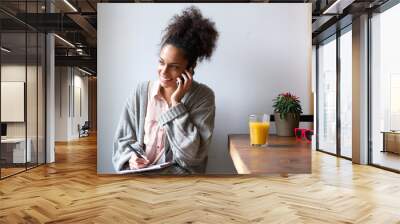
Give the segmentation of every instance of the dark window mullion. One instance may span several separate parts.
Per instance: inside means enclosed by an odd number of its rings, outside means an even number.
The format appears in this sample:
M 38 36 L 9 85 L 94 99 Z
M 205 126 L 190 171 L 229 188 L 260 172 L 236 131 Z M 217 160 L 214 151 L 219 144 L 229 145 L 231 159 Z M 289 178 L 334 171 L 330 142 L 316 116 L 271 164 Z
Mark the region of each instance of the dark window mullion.
M 44 78 L 44 87 L 44 98 L 43 103 L 44 101 L 44 107 L 42 107 L 42 109 L 44 108 L 44 121 L 41 122 L 44 122 L 44 135 L 42 136 L 44 141 L 44 159 L 43 163 L 46 164 L 47 162 L 47 123 L 47 82 L 48 76 L 47 78 L 48 73 L 47 64 L 47 52 L 48 34 L 46 31 L 44 34 L 44 54 L 42 59 L 42 61 L 44 57 L 44 68 L 42 68 L 42 83 Z M 46 0 L 45 5 L 45 11 L 47 14 L 48 10 L 48 3 Z
M 2 77 L 1 79 L 2 75 L 1 72 L 2 62 L 1 51 L 0 53 L 0 125 L 2 124 L 1 119 L 1 109 L 2 111 L 1 104 L 1 83 Z M 0 145 L 0 179 L 2 179 L 2 175 L 1 171 L 2 171 L 1 153 L 2 149 L 1 144 Z M 2 34 L 1 30 L 2 26 L 1 25 L 3 23 L 0 23 L 0 47 L 2 46 Z
M 38 85 L 39 81 L 38 79 L 39 75 L 39 34 L 40 33 L 36 32 L 36 76 L 36 166 L 40 165 L 39 164 L 39 136 L 38 138 L 39 132 L 39 83 Z M 39 1 L 37 0 L 36 3 L 36 13 L 39 13 Z
M 367 128 L 368 135 L 367 139 L 368 143 L 367 147 L 368 149 L 368 154 L 367 156 L 368 160 L 368 164 L 373 164 L 373 160 L 372 135 L 372 96 L 371 98 L 372 92 L 372 72 L 371 74 L 372 68 L 371 60 L 372 54 L 372 27 L 371 23 L 372 17 L 372 13 L 370 10 L 368 13 L 367 28 L 368 26 L 367 35 L 367 44 L 368 48 L 367 59 L 367 67 L 368 65 L 367 74 L 367 81 L 368 85 L 367 90 L 367 105 L 368 109 L 367 116 L 368 121 Z
M 315 58 L 316 64 L 316 75 L 315 73 L 316 79 L 316 100 L 316 118 L 317 116 L 315 129 L 316 143 L 316 149 L 319 149 L 319 43 L 318 45 L 317 43 L 315 53 L 316 51 L 316 60 Z
M 27 136 L 27 123 L 28 125 L 27 118 L 27 84 L 28 78 L 27 80 L 28 66 L 28 27 L 26 23 L 25 24 L 25 85 L 24 92 L 25 90 L 24 97 L 24 109 L 25 137 L 25 170 L 27 170 L 27 151 L 28 147 Z M 25 21 L 27 21 L 27 0 L 25 2 Z
M 336 33 L 336 153 L 340 158 L 341 156 L 341 116 L 340 112 L 341 112 L 340 108 L 341 96 L 341 91 L 340 87 L 341 81 L 341 67 L 340 60 L 341 62 L 340 55 L 340 39 L 341 33 L 339 29 Z

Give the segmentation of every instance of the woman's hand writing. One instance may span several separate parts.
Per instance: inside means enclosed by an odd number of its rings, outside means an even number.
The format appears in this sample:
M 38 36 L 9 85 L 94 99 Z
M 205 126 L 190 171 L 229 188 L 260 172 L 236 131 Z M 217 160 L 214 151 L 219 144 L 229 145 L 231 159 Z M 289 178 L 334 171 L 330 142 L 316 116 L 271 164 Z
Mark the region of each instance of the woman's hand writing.
M 138 157 L 136 154 L 137 153 L 133 153 L 129 161 L 129 165 L 130 169 L 138 169 L 146 167 L 149 163 L 149 161 L 146 157 L 142 155 L 143 158 Z

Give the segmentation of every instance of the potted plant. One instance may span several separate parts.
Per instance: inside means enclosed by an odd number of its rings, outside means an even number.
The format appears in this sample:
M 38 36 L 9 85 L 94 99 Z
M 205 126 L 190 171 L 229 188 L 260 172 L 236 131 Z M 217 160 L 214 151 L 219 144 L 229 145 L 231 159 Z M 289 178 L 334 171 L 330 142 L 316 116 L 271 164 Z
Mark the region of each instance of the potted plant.
M 273 105 L 275 122 L 277 130 L 277 136 L 294 136 L 294 128 L 297 128 L 299 126 L 300 114 L 302 113 L 302 109 L 300 104 L 299 97 L 294 95 L 289 92 L 279 94 L 273 101 L 274 103 Z

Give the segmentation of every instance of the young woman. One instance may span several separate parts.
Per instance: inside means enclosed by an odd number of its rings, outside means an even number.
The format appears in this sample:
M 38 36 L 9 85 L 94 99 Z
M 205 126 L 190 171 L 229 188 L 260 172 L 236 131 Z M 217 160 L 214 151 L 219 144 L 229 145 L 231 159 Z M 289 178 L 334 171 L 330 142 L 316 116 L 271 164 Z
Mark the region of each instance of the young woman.
M 158 77 L 155 81 L 151 81 L 139 84 L 133 94 L 129 97 L 123 110 L 114 140 L 113 157 L 113 163 L 116 170 L 135 169 L 143 168 L 151 165 L 171 162 L 175 164 L 156 173 L 188 174 L 193 173 L 204 173 L 206 167 L 208 152 L 207 148 L 210 143 L 214 128 L 215 106 L 214 92 L 208 87 L 193 80 L 194 69 L 197 63 L 205 59 L 209 59 L 215 49 L 218 33 L 213 22 L 203 17 L 199 9 L 193 6 L 185 9 L 180 15 L 174 16 L 165 30 L 160 49 L 158 71 Z

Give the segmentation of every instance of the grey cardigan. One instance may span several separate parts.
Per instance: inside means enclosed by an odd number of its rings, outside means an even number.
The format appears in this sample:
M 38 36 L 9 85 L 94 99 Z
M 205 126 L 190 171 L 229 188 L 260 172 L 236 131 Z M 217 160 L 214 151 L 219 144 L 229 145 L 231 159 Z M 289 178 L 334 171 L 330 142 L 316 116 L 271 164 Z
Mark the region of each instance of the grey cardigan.
M 208 152 L 207 148 L 211 141 L 214 127 L 215 111 L 215 97 L 213 91 L 205 85 L 197 82 L 193 80 L 192 84 L 189 90 L 183 97 L 181 101 L 178 105 L 171 107 L 158 118 L 159 125 L 162 125 L 166 131 L 165 152 L 157 163 L 162 163 L 166 161 L 173 161 L 175 164 L 168 173 L 204 173 L 206 167 Z M 136 153 L 145 154 L 144 133 L 144 126 L 147 107 L 148 93 L 149 82 L 144 82 L 139 84 L 128 98 L 122 112 L 116 131 L 114 139 L 112 161 L 117 172 L 124 169 L 129 169 L 128 162 L 135 149 Z

